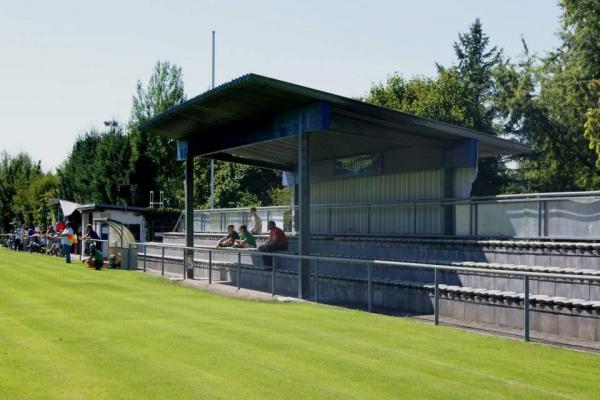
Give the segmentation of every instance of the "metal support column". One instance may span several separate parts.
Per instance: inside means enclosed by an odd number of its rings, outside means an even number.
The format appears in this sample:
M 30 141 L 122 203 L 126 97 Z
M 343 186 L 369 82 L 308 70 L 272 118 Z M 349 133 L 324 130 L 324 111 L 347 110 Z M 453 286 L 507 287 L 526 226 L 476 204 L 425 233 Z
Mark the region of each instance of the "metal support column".
M 194 247 L 194 219 L 193 196 L 193 157 L 190 152 L 188 152 L 185 163 L 185 223 L 186 231 L 185 235 L 186 241 L 186 247 Z M 187 278 L 192 279 L 194 278 L 193 262 L 193 250 L 188 249 L 184 253 L 184 268 L 187 269 Z
M 271 292 L 272 296 L 275 296 L 276 290 L 276 259 L 277 261 L 276 257 L 273 257 L 272 262 L 271 281 Z
M 372 264 L 368 264 L 367 269 L 367 288 L 368 288 L 367 292 L 368 296 L 368 312 L 372 312 L 373 299 L 372 278 Z
M 242 277 L 241 273 L 242 269 L 242 252 L 238 252 L 238 291 L 242 285 Z
M 434 268 L 434 324 L 437 325 L 439 324 L 439 275 L 438 268 Z
M 165 248 L 163 245 L 161 252 L 161 276 L 164 276 L 165 266 Z
M 208 255 L 208 283 L 211 284 L 212 284 L 212 251 L 209 250 Z
M 238 289 L 239 291 L 242 286 L 242 266 L 239 262 L 237 265 L 237 283 Z
M 530 316 L 529 281 L 529 276 L 525 275 L 524 278 L 524 335 L 524 340 L 529 342 L 530 338 L 530 322 L 529 318 Z
M 303 133 L 298 136 L 298 176 L 299 220 L 298 245 L 299 255 L 305 256 L 310 254 L 310 171 L 310 143 L 308 134 Z M 308 299 L 310 295 L 310 265 L 309 260 L 301 259 L 298 263 L 298 297 L 304 299 Z
M 319 264 L 318 260 L 314 260 L 314 284 L 315 302 L 319 303 L 319 297 L 320 299 L 319 292 L 319 268 L 318 264 Z

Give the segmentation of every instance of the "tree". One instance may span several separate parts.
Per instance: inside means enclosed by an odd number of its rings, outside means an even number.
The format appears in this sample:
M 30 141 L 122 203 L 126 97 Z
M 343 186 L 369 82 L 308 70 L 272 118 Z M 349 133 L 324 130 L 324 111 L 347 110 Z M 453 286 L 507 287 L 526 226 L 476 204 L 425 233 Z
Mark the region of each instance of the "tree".
M 170 207 L 182 208 L 184 169 L 182 163 L 176 161 L 176 141 L 171 139 L 149 134 L 140 130 L 140 125 L 148 120 L 185 100 L 184 86 L 181 68 L 166 61 L 159 61 L 155 66 L 148 84 L 144 86 L 141 81 L 137 81 L 136 92 L 133 98 L 132 110 L 128 127 L 132 148 L 130 174 L 135 204 L 141 206 L 148 205 L 149 191 L 163 191 Z
M 597 153 L 600 134 L 598 129 L 599 97 L 597 82 L 600 77 L 600 44 L 599 3 L 590 1 L 562 1 L 563 14 L 562 19 L 561 46 L 546 57 L 541 59 L 529 54 L 526 45 L 523 59 L 516 63 L 508 63 L 496 71 L 500 89 L 498 99 L 500 108 L 504 110 L 504 129 L 532 147 L 534 154 L 519 161 L 519 169 L 514 173 L 512 187 L 514 191 L 561 191 L 598 189 L 600 178 Z
M 576 128 L 583 128 L 583 135 L 589 142 L 589 146 L 596 154 L 600 156 L 600 2 L 591 0 L 578 1 L 572 0 L 564 0 L 560 2 L 563 9 L 561 38 L 563 42 L 562 46 L 554 55 L 549 63 L 550 68 L 558 66 L 563 68 L 552 70 L 558 86 L 565 85 L 563 89 L 574 112 L 570 116 L 576 124 Z M 596 157 L 596 163 L 600 165 L 600 159 Z
M 472 25 L 468 33 L 459 34 L 459 39 L 453 44 L 458 63 L 447 68 L 439 65 L 437 74 L 435 78 L 419 77 L 408 80 L 397 74 L 390 76 L 385 84 L 373 85 L 365 101 L 417 115 L 463 126 L 489 133 L 496 134 L 500 131 L 495 121 L 500 111 L 495 107 L 496 85 L 494 77 L 494 70 L 503 64 L 502 52 L 495 47 L 490 48 L 488 36 L 484 34 L 480 21 L 477 19 Z M 498 157 L 479 160 L 478 177 L 473 186 L 473 195 L 495 194 L 503 191 L 506 184 L 507 174 L 503 159 Z
M 34 162 L 28 154 L 24 153 L 20 153 L 14 157 L 5 152 L 0 155 L 0 230 L 5 232 L 11 229 L 12 223 L 32 223 L 34 218 L 32 208 L 23 203 L 24 196 L 23 193 L 28 189 L 32 182 L 42 175 L 41 166 L 40 162 Z
M 58 168 L 57 172 L 59 179 L 59 196 L 80 203 L 96 203 L 117 204 L 123 202 L 127 202 L 131 199 L 121 199 L 119 187 L 128 183 L 128 174 L 131 155 L 131 148 L 128 136 L 124 135 L 119 128 L 112 128 L 109 132 L 102 133 L 92 130 L 79 137 L 76 141 L 66 161 Z
M 58 186 L 58 178 L 49 172 L 48 174 L 41 174 L 34 177 L 30 180 L 28 185 L 19 187 L 13 198 L 12 207 L 17 220 L 29 226 L 35 225 L 43 228 L 51 222 L 51 209 L 48 202 L 52 199 L 56 197 Z
M 496 94 L 496 84 L 493 73 L 494 69 L 502 65 L 502 51 L 495 47 L 490 47 L 490 38 L 484 33 L 481 21 L 477 18 L 470 28 L 468 33 L 459 34 L 459 39 L 453 45 L 458 63 L 449 69 L 456 73 L 461 84 L 465 113 L 465 121 L 464 126 L 480 131 L 493 134 L 499 134 L 498 127 L 494 124 L 498 111 L 494 106 L 494 98 Z M 500 157 L 491 157 L 479 160 L 477 179 L 473 182 L 472 195 L 486 195 L 497 194 L 503 191 L 507 179 L 506 174 L 505 160 Z M 438 69 L 445 69 L 438 65 Z
M 280 187 L 281 181 L 281 173 L 268 169 L 263 169 L 245 165 L 219 162 L 216 163 L 215 186 L 215 204 L 219 207 L 243 207 L 267 205 L 272 205 L 272 200 L 269 193 L 271 189 Z
M 157 62 L 147 87 L 138 81 L 136 93 L 133 99 L 132 113 L 129 125 L 130 136 L 132 145 L 132 156 L 130 180 L 134 186 L 135 204 L 140 205 L 147 205 L 148 194 L 151 190 L 164 191 L 169 207 L 182 208 L 184 195 L 184 167 L 182 162 L 176 161 L 176 141 L 143 132 L 138 128 L 142 123 L 185 100 L 184 87 L 181 68 L 166 62 Z M 215 163 L 215 206 L 228 207 L 272 204 L 267 189 L 280 186 L 280 174 L 274 171 L 247 166 L 219 162 Z M 197 158 L 194 162 L 194 206 L 208 207 L 210 192 L 210 166 L 208 160 Z

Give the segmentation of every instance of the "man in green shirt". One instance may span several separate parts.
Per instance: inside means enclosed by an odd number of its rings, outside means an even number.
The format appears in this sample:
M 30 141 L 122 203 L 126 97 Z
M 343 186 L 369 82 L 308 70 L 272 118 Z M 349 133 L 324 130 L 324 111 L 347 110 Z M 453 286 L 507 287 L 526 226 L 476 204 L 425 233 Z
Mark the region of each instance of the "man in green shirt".
M 235 247 L 242 248 L 256 248 L 256 242 L 254 236 L 247 229 L 247 225 L 241 225 L 239 228 L 239 239 L 235 241 Z
M 97 249 L 95 245 L 93 244 L 89 246 L 90 257 L 86 260 L 83 261 L 87 263 L 88 267 L 89 268 L 93 268 L 97 270 L 99 270 L 103 267 L 104 259 L 101 251 Z

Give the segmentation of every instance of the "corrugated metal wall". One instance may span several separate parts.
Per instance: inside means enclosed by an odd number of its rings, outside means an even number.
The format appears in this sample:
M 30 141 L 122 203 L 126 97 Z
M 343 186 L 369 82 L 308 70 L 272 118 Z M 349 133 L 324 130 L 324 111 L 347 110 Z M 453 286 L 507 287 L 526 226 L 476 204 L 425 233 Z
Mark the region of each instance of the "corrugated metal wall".
M 470 167 L 463 167 L 461 168 L 456 168 L 454 171 L 454 198 L 459 199 L 466 199 L 470 197 L 471 190 L 472 184 L 476 178 L 477 174 L 477 169 Z
M 311 201 L 314 206 L 312 216 L 313 232 L 318 233 L 330 232 L 335 233 L 363 233 L 386 234 L 420 233 L 435 234 L 442 233 L 442 208 L 438 205 L 417 204 L 399 205 L 392 204 L 401 201 L 429 200 L 443 198 L 444 180 L 444 170 L 435 170 L 350 178 L 320 182 L 312 185 Z M 467 181 L 461 176 L 456 182 L 463 184 Z M 343 206 L 360 202 L 360 206 Z M 392 203 L 388 206 L 382 206 L 386 203 Z M 466 190 L 461 187 L 460 191 Z

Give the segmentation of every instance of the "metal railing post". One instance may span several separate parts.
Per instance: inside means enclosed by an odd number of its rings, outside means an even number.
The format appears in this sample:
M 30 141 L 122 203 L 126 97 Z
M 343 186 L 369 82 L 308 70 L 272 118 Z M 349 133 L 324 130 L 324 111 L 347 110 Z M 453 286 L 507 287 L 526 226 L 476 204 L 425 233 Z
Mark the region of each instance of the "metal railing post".
M 212 284 L 212 252 L 213 251 L 209 250 L 208 255 L 208 281 L 209 285 Z
M 134 269 L 132 268 L 133 264 L 132 251 L 131 252 L 132 248 L 131 243 L 130 245 L 129 243 L 127 252 L 128 258 L 128 269 Z M 137 270 L 137 263 L 135 269 Z
M 439 275 L 438 268 L 434 268 L 434 323 L 435 325 L 439 325 Z
M 314 284 L 315 298 L 315 302 L 319 303 L 319 277 L 318 260 L 314 260 Z
M 81 242 L 81 251 L 79 255 L 79 261 L 82 261 L 83 259 L 83 255 L 85 248 L 85 240 L 84 238 Z
M 163 245 L 161 252 L 161 276 L 164 276 L 165 266 L 165 248 Z
M 141 245 L 144 247 L 144 253 L 143 251 L 144 256 L 143 271 L 146 272 L 147 268 L 147 245 L 145 243 Z
M 530 315 L 529 282 L 529 276 L 524 274 L 524 332 L 524 340 L 529 342 L 530 338 L 530 321 L 529 319 Z
M 538 201 L 537 206 L 537 223 L 538 237 L 542 237 L 543 235 L 542 216 L 542 202 L 540 201 Z
M 188 250 L 187 249 L 183 249 L 183 270 L 182 272 L 183 276 L 183 280 L 186 280 L 187 276 L 187 271 L 188 253 L 187 255 Z
M 237 289 L 240 290 L 241 286 L 241 254 L 242 253 L 238 252 L 238 256 L 237 271 Z
M 276 269 L 272 268 L 271 279 L 271 295 L 274 296 L 275 296 L 275 279 L 276 281 L 275 274 L 275 270 Z
M 367 281 L 368 307 L 368 312 L 372 312 L 373 295 L 372 284 L 372 264 L 368 264 L 367 273 Z

